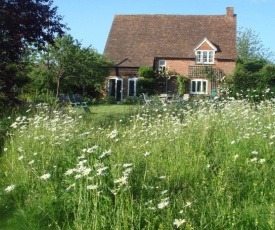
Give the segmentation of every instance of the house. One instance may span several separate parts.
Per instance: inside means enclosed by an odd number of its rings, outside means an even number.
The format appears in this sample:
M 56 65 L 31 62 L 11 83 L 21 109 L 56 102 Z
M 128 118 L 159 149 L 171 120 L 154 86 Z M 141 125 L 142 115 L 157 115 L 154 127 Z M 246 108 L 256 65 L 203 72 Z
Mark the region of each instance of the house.
M 216 79 L 233 73 L 235 66 L 235 60 L 237 56 L 236 43 L 236 17 L 233 7 L 227 7 L 225 15 L 115 15 L 113 22 L 106 44 L 103 55 L 115 63 L 107 82 L 107 94 L 115 97 L 119 101 L 125 97 L 136 95 L 136 83 L 139 78 L 138 73 L 139 67 L 145 66 L 149 67 L 167 69 L 187 77 L 189 81 L 187 89 L 190 94 L 203 94 L 210 95 L 212 90 L 218 87 L 217 82 L 212 82 L 206 73 L 206 67 L 214 73 Z M 177 93 L 177 85 L 175 79 L 171 78 L 168 87 L 168 92 Z M 160 84 L 156 86 L 158 92 L 162 90 L 164 92 L 164 85 Z

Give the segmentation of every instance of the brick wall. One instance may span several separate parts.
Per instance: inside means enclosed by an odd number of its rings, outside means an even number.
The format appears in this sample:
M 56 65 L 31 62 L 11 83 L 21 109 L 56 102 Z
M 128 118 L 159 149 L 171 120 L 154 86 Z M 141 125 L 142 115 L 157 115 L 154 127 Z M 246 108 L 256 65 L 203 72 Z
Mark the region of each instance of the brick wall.
M 190 60 L 186 59 L 184 60 L 166 60 L 166 66 L 172 71 L 174 71 L 187 77 L 188 77 L 188 67 L 191 66 L 196 66 L 196 64 L 194 60 Z M 228 74 L 232 74 L 234 70 L 235 66 L 235 62 L 231 61 L 223 61 L 215 60 L 215 65 L 209 65 L 222 70 L 223 70 L 226 75 Z
M 189 66 L 200 66 L 195 63 L 194 59 L 179 59 L 167 60 L 166 58 L 166 66 L 172 71 L 174 71 L 185 76 L 186 77 L 188 77 L 188 72 Z M 115 77 L 116 76 L 120 76 L 123 80 L 123 97 L 127 96 L 128 85 L 128 81 L 129 77 L 137 77 L 138 73 L 138 68 L 120 68 L 116 69 L 111 70 L 111 76 Z M 228 60 L 229 61 L 223 60 L 215 60 L 215 64 L 214 65 L 210 65 L 208 66 L 213 66 L 214 68 L 218 68 L 224 71 L 225 75 L 229 74 L 233 74 L 233 73 L 235 66 L 235 62 Z M 156 84 L 156 91 L 160 93 L 164 93 L 166 90 L 166 84 L 165 79 L 160 78 Z M 177 91 L 177 85 L 176 78 L 171 78 L 168 83 L 168 88 L 167 90 L 171 93 L 176 93 Z M 210 84 L 208 84 L 209 87 L 208 92 L 211 92 Z M 106 95 L 106 92 L 104 92 L 103 95 Z M 107 83 L 106 81 L 106 85 L 107 87 Z

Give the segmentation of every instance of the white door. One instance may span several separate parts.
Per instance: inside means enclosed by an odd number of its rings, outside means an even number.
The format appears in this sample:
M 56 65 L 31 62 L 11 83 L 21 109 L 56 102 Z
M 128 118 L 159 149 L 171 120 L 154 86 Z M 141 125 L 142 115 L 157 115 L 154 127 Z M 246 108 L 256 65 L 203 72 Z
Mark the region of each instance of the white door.
M 129 78 L 128 81 L 128 91 L 127 95 L 130 96 L 136 96 L 136 83 L 138 79 L 139 78 Z
M 115 77 L 113 78 L 109 78 L 108 83 L 108 94 L 109 96 L 113 96 L 118 100 L 116 101 L 121 101 L 123 97 L 123 79 L 119 77 Z

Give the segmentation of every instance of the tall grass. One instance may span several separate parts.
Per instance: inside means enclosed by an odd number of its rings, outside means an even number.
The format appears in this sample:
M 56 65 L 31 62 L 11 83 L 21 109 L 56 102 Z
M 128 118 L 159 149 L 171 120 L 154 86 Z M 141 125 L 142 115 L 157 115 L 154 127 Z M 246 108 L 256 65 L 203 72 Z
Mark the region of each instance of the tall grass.
M 93 113 L 86 117 L 54 111 L 42 106 L 34 116 L 18 117 L 12 125 L 13 129 L 5 145 L 4 154 L 1 158 L 0 201 L 2 212 L 8 212 L 12 221 L 20 221 L 21 229 L 170 229 L 178 228 L 191 229 L 274 229 L 274 204 L 275 200 L 274 173 L 275 104 L 272 100 L 253 105 L 245 100 L 224 100 L 215 102 L 207 101 L 196 101 L 189 105 L 144 107 L 129 117 L 124 116 L 111 122 L 95 123 L 92 118 Z

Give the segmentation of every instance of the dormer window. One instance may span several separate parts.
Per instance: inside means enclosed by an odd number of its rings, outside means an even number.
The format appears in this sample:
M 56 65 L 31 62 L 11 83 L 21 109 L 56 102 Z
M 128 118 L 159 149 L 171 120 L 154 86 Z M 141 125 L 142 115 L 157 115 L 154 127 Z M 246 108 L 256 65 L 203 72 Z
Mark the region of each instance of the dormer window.
M 163 73 L 165 71 L 166 67 L 166 61 L 164 60 L 159 60 L 159 71 L 160 69 Z
M 198 64 L 214 64 L 215 53 L 217 50 L 217 49 L 211 42 L 210 43 L 206 37 L 194 50 L 195 50 L 196 62 Z
M 197 50 L 196 53 L 196 63 L 203 64 L 214 64 L 214 58 L 215 52 L 212 50 Z

